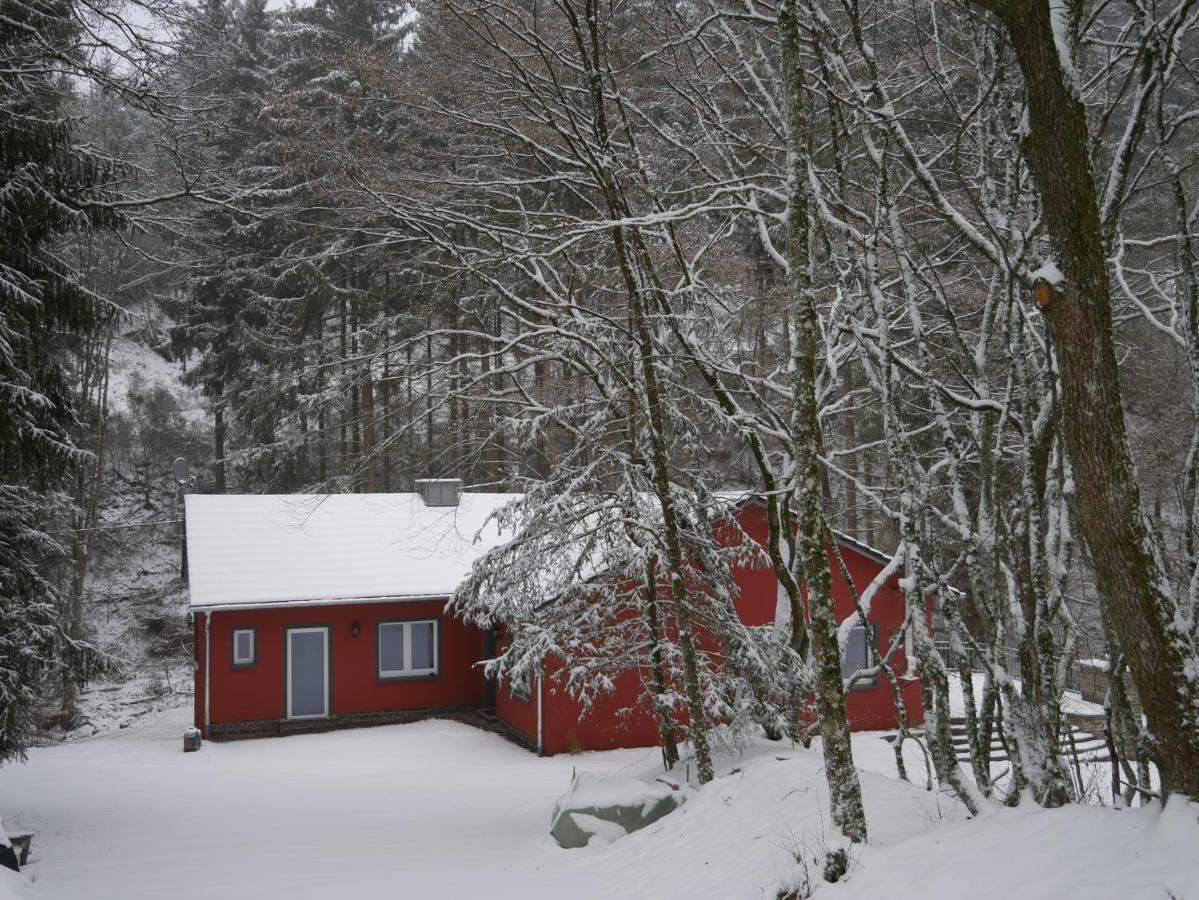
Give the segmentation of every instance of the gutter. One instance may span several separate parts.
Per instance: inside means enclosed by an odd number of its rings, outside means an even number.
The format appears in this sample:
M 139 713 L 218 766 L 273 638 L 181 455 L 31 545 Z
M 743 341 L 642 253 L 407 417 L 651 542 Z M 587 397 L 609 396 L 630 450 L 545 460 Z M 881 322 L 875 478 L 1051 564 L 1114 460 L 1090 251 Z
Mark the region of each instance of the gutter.
M 205 631 L 204 694 L 204 726 L 203 739 L 208 740 L 210 732 L 210 677 L 211 635 L 211 621 L 212 613 L 208 610 L 205 614 Z
M 536 676 L 537 698 L 537 727 L 536 750 L 538 757 L 544 756 L 543 729 L 543 683 L 542 674 L 539 670 Z
M 192 609 L 197 612 L 251 610 L 279 608 L 295 608 L 313 606 L 330 606 L 372 603 L 437 601 L 449 602 L 449 595 L 442 593 L 438 594 L 393 595 L 347 598 L 291 600 L 272 602 L 253 602 L 206 605 L 193 605 Z

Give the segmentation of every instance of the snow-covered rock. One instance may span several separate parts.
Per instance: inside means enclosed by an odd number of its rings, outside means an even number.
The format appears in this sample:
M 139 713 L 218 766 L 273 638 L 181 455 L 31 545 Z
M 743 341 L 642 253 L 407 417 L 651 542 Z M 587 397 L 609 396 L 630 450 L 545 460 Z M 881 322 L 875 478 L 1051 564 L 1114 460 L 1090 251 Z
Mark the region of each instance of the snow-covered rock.
M 551 834 L 562 848 L 586 847 L 594 837 L 598 842 L 607 843 L 659 820 L 683 803 L 682 795 L 676 788 L 661 781 L 649 783 L 633 779 L 605 777 L 586 773 L 575 773 L 569 790 L 556 801 L 551 826 Z

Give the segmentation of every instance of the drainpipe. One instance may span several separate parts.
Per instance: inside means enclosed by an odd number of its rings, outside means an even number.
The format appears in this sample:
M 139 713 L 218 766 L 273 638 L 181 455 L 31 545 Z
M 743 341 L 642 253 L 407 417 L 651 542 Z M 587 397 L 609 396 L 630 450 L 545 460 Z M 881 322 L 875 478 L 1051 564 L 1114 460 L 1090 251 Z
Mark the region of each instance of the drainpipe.
M 537 700 L 537 737 L 536 748 L 538 756 L 544 756 L 543 733 L 543 686 L 542 675 L 539 670 L 536 676 Z
M 209 611 L 204 614 L 205 620 L 205 631 L 204 638 L 205 648 L 204 671 L 204 731 L 203 736 L 205 740 L 209 739 L 210 731 L 210 652 L 211 619 L 212 613 Z

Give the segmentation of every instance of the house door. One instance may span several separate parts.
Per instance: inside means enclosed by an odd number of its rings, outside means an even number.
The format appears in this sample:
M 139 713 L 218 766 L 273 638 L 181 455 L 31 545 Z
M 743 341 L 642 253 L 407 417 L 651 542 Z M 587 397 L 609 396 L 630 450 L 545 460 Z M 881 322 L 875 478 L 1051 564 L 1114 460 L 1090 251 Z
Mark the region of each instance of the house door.
M 323 627 L 290 628 L 287 632 L 287 718 L 292 719 L 323 717 L 329 715 L 329 628 Z

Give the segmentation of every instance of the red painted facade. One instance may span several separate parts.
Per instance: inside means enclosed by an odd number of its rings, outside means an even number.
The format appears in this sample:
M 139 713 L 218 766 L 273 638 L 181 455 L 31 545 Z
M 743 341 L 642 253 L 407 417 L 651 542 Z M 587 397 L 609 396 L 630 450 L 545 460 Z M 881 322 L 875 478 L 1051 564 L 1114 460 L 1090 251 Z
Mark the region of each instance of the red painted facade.
M 330 716 L 442 708 L 478 707 L 483 701 L 483 676 L 475 664 L 483 657 L 483 632 L 444 614 L 445 600 L 327 605 L 307 604 L 296 607 L 270 607 L 197 613 L 195 619 L 197 666 L 195 704 L 197 727 L 204 727 L 205 697 L 205 615 L 211 615 L 211 684 L 208 696 L 210 723 L 214 725 L 281 720 L 285 718 L 285 630 L 290 627 L 328 625 L 330 636 Z M 382 682 L 378 677 L 377 624 L 382 622 L 416 618 L 438 619 L 440 634 L 440 673 L 434 678 Z M 251 667 L 233 666 L 232 633 L 235 628 L 257 629 L 257 662 Z M 357 638 L 352 634 L 355 622 L 360 630 Z
M 778 581 L 770 568 L 739 570 L 735 575 L 740 594 L 737 605 L 742 621 L 749 625 L 765 625 L 774 621 Z M 888 686 L 881 677 L 877 686 L 857 688 L 849 692 L 846 699 L 847 713 L 854 730 L 878 730 L 896 727 L 897 722 L 894 702 Z M 898 587 L 898 576 L 893 576 L 875 593 L 868 619 L 878 628 L 877 641 L 880 648 L 889 647 L 896 632 L 901 629 L 905 612 L 904 597 Z M 883 568 L 882 564 L 850 546 L 842 544 L 840 554 L 857 592 L 863 591 Z M 832 590 L 836 617 L 840 622 L 854 614 L 853 598 L 830 551 L 830 562 L 833 574 Z M 742 529 L 753 539 L 764 545 L 767 540 L 768 528 L 763 507 L 751 503 L 742 510 L 740 521 Z M 914 680 L 901 681 L 901 693 L 912 724 L 924 720 L 919 682 Z M 902 675 L 907 669 L 907 660 L 902 647 L 890 659 L 894 672 Z
M 645 673 L 630 672 L 615 681 L 614 693 L 597 701 L 588 717 L 583 718 L 581 705 L 567 694 L 550 669 L 543 690 L 543 750 L 549 754 L 585 749 L 593 750 L 659 745 L 660 739 L 657 720 L 644 703 L 638 705 Z M 736 604 L 741 620 L 752 627 L 774 623 L 778 582 L 771 567 L 744 567 L 734 572 L 739 594 Z M 877 683 L 854 688 L 846 696 L 847 715 L 854 731 L 881 730 L 897 727 L 897 714 L 889 686 L 880 678 Z M 888 647 L 904 619 L 904 599 L 894 576 L 875 593 L 868 619 L 877 626 L 879 647 Z M 881 563 L 852 547 L 843 544 L 839 551 L 857 591 L 862 592 L 882 569 Z M 768 529 L 763 507 L 749 503 L 740 512 L 739 523 L 748 536 L 765 546 Z M 831 553 L 834 607 L 839 621 L 854 613 L 853 598 Z M 923 715 L 919 681 L 901 679 L 901 692 L 911 723 L 922 722 Z M 908 666 L 902 647 L 890 658 L 894 670 L 902 676 Z
M 195 721 L 204 730 L 207 710 L 210 725 L 279 722 L 285 718 L 285 634 L 288 627 L 328 625 L 330 638 L 330 717 L 364 714 L 481 706 L 484 701 L 484 681 L 478 663 L 484 656 L 484 634 L 444 613 L 445 600 L 299 605 L 195 613 Z M 546 753 L 656 745 L 659 741 L 657 721 L 645 705 L 637 703 L 641 690 L 639 675 L 633 671 L 616 680 L 615 693 L 599 699 L 585 718 L 577 701 L 568 696 L 550 665 L 542 678 L 531 685 L 529 702 L 513 696 L 506 683 L 496 690 L 496 714 Z M 377 623 L 412 618 L 438 619 L 440 626 L 440 667 L 435 677 L 393 682 L 378 679 Z M 774 622 L 777 583 L 771 568 L 745 567 L 734 572 L 740 595 L 736 606 L 746 625 L 766 625 Z M 878 684 L 850 691 L 846 701 L 850 722 L 855 731 L 895 727 L 896 715 L 889 687 L 880 679 Z M 869 618 L 877 626 L 879 646 L 887 647 L 903 620 L 904 602 L 893 577 L 875 596 Z M 851 546 L 841 546 L 841 555 L 858 590 L 863 590 L 882 568 L 878 561 Z M 255 665 L 241 668 L 233 664 L 232 633 L 235 628 L 254 628 L 258 639 Z M 762 507 L 748 503 L 740 512 L 741 526 L 751 538 L 765 544 L 767 527 Z M 835 573 L 833 591 L 837 617 L 842 620 L 854 612 L 850 592 L 842 579 Z M 923 719 L 918 681 L 902 681 L 904 699 L 912 722 Z M 891 660 L 897 673 L 907 671 L 902 649 Z M 211 636 L 210 654 L 205 644 L 206 632 Z

